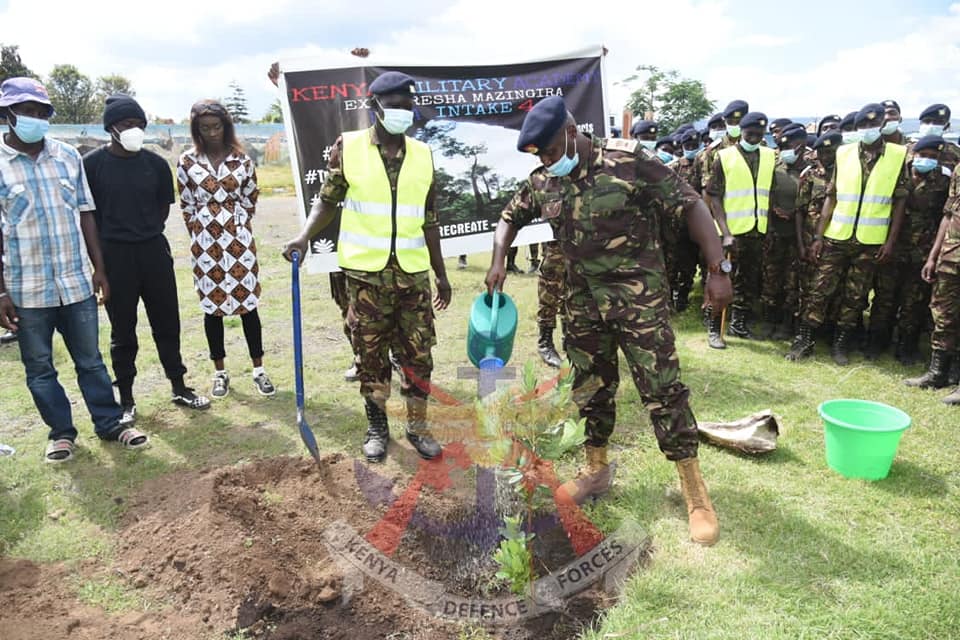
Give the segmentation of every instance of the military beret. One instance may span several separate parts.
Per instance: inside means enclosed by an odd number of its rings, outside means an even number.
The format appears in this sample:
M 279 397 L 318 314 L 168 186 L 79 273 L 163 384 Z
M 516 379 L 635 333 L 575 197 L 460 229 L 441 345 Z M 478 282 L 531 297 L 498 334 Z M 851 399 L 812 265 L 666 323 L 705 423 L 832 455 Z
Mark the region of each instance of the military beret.
M 848 113 L 846 116 L 844 116 L 840 122 L 840 128 L 851 127 L 855 126 L 855 120 L 857 113 L 856 111 Z
M 699 142 L 701 135 L 701 133 L 694 128 L 690 128 L 682 133 L 680 137 L 680 143 L 683 144 L 689 141 L 695 141 Z
M 843 138 L 842 134 L 837 131 L 830 131 L 823 134 L 817 138 L 812 147 L 815 150 L 822 148 L 834 148 L 841 145 Z
M 749 112 L 741 119 L 740 124 L 741 130 L 750 127 L 755 127 L 766 128 L 768 121 L 767 116 L 761 112 Z
M 707 124 L 708 129 L 711 128 L 717 128 L 717 125 L 724 125 L 724 117 L 723 113 L 715 113 L 710 119 Z
M 802 125 L 797 124 L 797 126 L 785 127 L 777 139 L 777 144 L 784 143 L 803 139 L 806 140 L 807 133 L 805 129 Z
M 783 129 L 792 123 L 791 119 L 785 118 L 779 118 L 774 120 L 770 123 L 769 127 L 771 131 L 776 128 Z
M 673 136 L 665 136 L 657 139 L 655 144 L 655 148 L 659 148 L 660 146 L 668 144 L 672 145 L 676 143 L 675 142 Z
M 836 114 L 831 114 L 826 116 L 825 116 L 819 121 L 818 126 L 818 130 L 822 129 L 823 125 L 835 123 L 840 124 L 842 120 L 840 116 Z
M 675 133 L 682 133 L 686 131 L 694 128 L 694 125 L 690 123 L 685 123 L 680 126 L 676 129 Z
M 895 109 L 899 114 L 901 110 L 900 106 L 896 100 L 891 99 L 887 99 L 882 102 L 882 106 L 886 109 Z
M 949 121 L 951 114 L 950 108 L 943 104 L 933 104 L 922 111 L 919 117 L 920 120 L 929 119 L 933 119 L 939 121 Z
M 374 80 L 370 85 L 369 89 L 371 94 L 378 95 L 383 95 L 399 93 L 411 95 L 416 93 L 415 81 L 408 75 L 404 73 L 395 71 L 389 71 L 383 73 Z
M 517 144 L 518 150 L 534 154 L 539 154 L 541 150 L 547 147 L 564 124 L 567 117 L 567 108 L 561 96 L 551 96 L 540 101 L 528 112 L 523 122 Z
M 807 136 L 806 143 L 805 143 L 807 147 L 813 148 L 814 145 L 817 139 L 817 135 L 812 133 L 808 133 Z
M 913 147 L 913 151 L 915 152 L 923 150 L 935 150 L 939 152 L 945 148 L 945 140 L 940 136 L 930 135 L 919 139 Z
M 649 120 L 639 120 L 632 125 L 629 133 L 633 136 L 647 133 L 656 134 L 658 129 L 656 122 Z
M 742 117 L 749 111 L 749 106 L 747 102 L 742 100 L 734 100 L 727 105 L 723 112 L 723 118 Z
M 860 109 L 856 114 L 854 120 L 855 127 L 863 123 L 867 123 L 876 124 L 878 127 L 882 125 L 885 110 L 881 104 L 875 103 L 869 103 Z

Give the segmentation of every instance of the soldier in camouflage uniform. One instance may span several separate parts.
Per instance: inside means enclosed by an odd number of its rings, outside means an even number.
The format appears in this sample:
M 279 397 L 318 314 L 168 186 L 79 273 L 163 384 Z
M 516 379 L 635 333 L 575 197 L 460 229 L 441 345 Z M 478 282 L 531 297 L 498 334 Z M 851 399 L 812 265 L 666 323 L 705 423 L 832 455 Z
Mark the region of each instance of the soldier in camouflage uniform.
M 699 247 L 690 237 L 684 216 L 673 217 L 674 225 L 673 237 L 675 244 L 672 252 L 668 254 L 665 250 L 668 277 L 675 309 L 679 312 L 685 311 L 689 305 L 689 297 L 699 262 Z M 697 160 L 701 151 L 701 133 L 692 127 L 683 133 L 680 140 L 684 156 L 670 165 L 677 175 L 693 188 L 696 193 L 701 193 L 703 187 L 702 183 L 701 166 Z
M 846 151 L 839 152 L 830 183 L 816 237 L 809 250 L 810 257 L 817 261 L 817 273 L 799 333 L 786 357 L 796 361 L 812 354 L 815 343 L 813 333 L 825 320 L 829 301 L 835 292 L 842 289 L 840 314 L 832 348 L 833 362 L 842 366 L 849 363 L 848 353 L 850 337 L 865 307 L 876 265 L 892 259 L 895 242 L 904 218 L 904 211 L 910 183 L 905 161 L 906 149 L 902 146 L 884 142 L 880 133 L 884 110 L 880 104 L 868 104 L 855 115 L 855 122 L 861 142 L 855 143 L 855 156 L 848 156 Z M 874 170 L 880 178 L 871 181 Z M 841 182 L 845 191 L 837 189 Z
M 538 285 L 538 311 L 537 315 L 539 332 L 538 351 L 543 362 L 552 367 L 559 368 L 563 362 L 554 345 L 553 334 L 556 324 L 556 318 L 564 312 L 566 269 L 558 243 L 554 242 L 543 243 L 543 259 L 540 263 Z
M 934 283 L 930 307 L 935 327 L 931 335 L 931 359 L 929 370 L 920 377 L 904 380 L 907 386 L 923 388 L 942 388 L 948 385 L 950 361 L 960 347 L 960 174 L 954 172 L 951 177 L 948 200 L 945 206 L 935 241 L 921 272 L 926 283 Z M 960 405 L 960 386 L 942 400 L 945 404 Z
M 831 114 L 823 117 L 817 124 L 817 138 L 828 132 L 835 131 L 839 132 L 841 120 L 840 116 L 836 114 Z
M 923 110 L 919 117 L 921 123 L 918 136 L 923 137 L 930 135 L 941 136 L 950 129 L 951 110 L 947 105 L 938 103 L 930 106 Z M 953 172 L 960 161 L 960 147 L 953 142 L 945 141 L 945 148 L 941 155 L 940 164 Z
M 618 349 L 624 352 L 641 398 L 650 414 L 659 446 L 669 460 L 676 461 L 688 510 L 691 538 L 702 544 L 713 544 L 720 530 L 698 467 L 698 430 L 688 402 L 689 390 L 679 381 L 679 363 L 670 326 L 659 227 L 671 216 L 684 215 L 714 275 L 708 279 L 704 296 L 717 312 L 731 299 L 730 279 L 718 273 L 722 250 L 708 211 L 697 194 L 633 140 L 592 138 L 579 132 L 561 97 L 542 99 L 525 117 L 517 149 L 536 154 L 544 165 L 533 171 L 503 210 L 495 235 L 492 262 L 486 280 L 489 291 L 503 286 L 505 252 L 521 227 L 540 217 L 550 223 L 567 264 L 567 355 L 574 369 L 573 396 L 586 423 L 587 465 L 576 478 L 559 487 L 557 499 L 579 502 L 608 491 L 612 479 L 607 459 L 607 442 L 615 426 L 615 396 L 619 382 Z
M 407 376 L 401 378 L 401 392 L 407 404 L 407 438 L 422 457 L 429 459 L 439 456 L 442 448 L 431 436 L 426 421 L 427 398 L 433 365 L 431 349 L 436 342 L 429 270 L 406 271 L 402 264 L 431 266 L 436 276 L 437 296 L 432 300 L 435 308 L 446 309 L 452 295 L 440 249 L 439 226 L 434 194 L 434 176 L 428 148 L 403 134 L 411 124 L 415 82 L 407 74 L 386 71 L 370 85 L 375 123 L 369 130 L 350 134 L 353 156 L 351 179 L 345 166 L 346 134 L 336 141 L 328 163 L 329 172 L 318 199 L 300 234 L 285 245 L 283 253 L 289 260 L 294 250 L 304 255 L 309 239 L 337 217 L 339 203 L 344 203 L 338 245 L 338 261 L 345 273 L 349 306 L 347 316 L 359 358 L 360 392 L 364 400 L 369 425 L 362 452 L 371 463 L 385 459 L 389 434 L 385 405 L 390 395 L 391 367 L 389 353 L 392 345 Z M 422 226 L 416 227 L 418 220 L 402 220 L 395 213 L 397 195 L 391 205 L 391 193 L 411 193 L 423 190 L 427 193 L 422 210 Z M 356 263 L 384 264 L 378 271 L 352 267 Z M 349 210 L 351 226 L 360 219 L 363 231 L 346 231 Z M 411 169 L 403 174 L 408 182 L 401 183 L 401 170 L 410 155 Z M 364 186 L 364 195 L 360 197 L 350 179 Z M 367 162 L 370 154 L 378 155 L 380 161 Z M 377 215 L 384 206 L 393 215 Z M 412 212 L 417 204 L 404 204 Z M 349 255 L 346 246 L 356 247 Z M 370 165 L 372 172 L 361 170 Z
M 763 272 L 760 298 L 765 326 L 759 337 L 786 340 L 791 338 L 795 315 L 798 311 L 799 279 L 798 239 L 800 235 L 801 218 L 797 214 L 799 178 L 808 165 L 806 145 L 806 131 L 802 125 L 797 124 L 781 128 L 776 140 L 780 151 L 776 167 L 775 189 L 771 192 L 769 226 L 764 242 Z

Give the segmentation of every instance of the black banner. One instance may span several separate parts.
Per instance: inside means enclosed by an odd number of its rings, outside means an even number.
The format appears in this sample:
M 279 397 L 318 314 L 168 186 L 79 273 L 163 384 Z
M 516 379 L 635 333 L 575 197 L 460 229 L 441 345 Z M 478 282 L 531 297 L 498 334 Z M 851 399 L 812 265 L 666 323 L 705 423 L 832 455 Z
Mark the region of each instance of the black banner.
M 519 184 L 540 163 L 535 156 L 516 151 L 517 134 L 527 111 L 542 98 L 561 95 L 583 131 L 605 136 L 604 77 L 600 50 L 596 54 L 515 64 L 482 66 L 366 66 L 330 69 L 284 63 L 281 86 L 285 94 L 284 109 L 291 157 L 304 219 L 320 194 L 330 150 L 341 132 L 365 128 L 372 125 L 368 87 L 374 79 L 387 70 L 403 71 L 414 78 L 417 86 L 413 127 L 406 133 L 432 146 L 436 171 L 436 192 L 444 257 L 490 250 L 499 213 Z M 336 271 L 336 241 L 339 230 L 338 219 L 312 239 L 311 271 Z M 540 222 L 522 229 L 515 244 L 523 245 L 552 239 L 550 226 Z

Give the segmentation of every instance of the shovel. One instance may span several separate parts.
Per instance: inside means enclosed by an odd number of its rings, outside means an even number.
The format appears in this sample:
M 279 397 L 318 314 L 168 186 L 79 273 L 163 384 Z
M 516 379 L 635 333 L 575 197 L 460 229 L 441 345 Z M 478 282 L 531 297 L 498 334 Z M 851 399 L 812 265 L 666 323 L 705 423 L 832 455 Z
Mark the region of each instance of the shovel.
M 318 448 L 315 437 L 305 418 L 304 399 L 302 342 L 301 310 L 300 299 L 299 266 L 300 257 L 299 252 L 295 251 L 291 254 L 292 262 L 292 295 L 293 317 L 293 331 L 296 397 L 297 409 L 297 420 L 300 437 L 317 463 L 322 468 Z

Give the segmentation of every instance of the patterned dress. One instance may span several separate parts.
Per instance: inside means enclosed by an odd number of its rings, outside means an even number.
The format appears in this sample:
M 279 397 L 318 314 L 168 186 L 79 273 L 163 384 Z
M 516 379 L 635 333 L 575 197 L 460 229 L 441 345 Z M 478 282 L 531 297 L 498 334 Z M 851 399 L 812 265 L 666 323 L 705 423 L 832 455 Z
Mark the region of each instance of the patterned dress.
M 185 223 L 191 237 L 191 252 L 195 287 L 200 297 L 201 307 L 206 314 L 218 316 L 243 314 L 256 309 L 261 292 L 252 221 L 259 192 L 254 164 L 245 154 L 231 152 L 215 171 L 206 156 L 192 148 L 182 154 L 178 161 L 177 176 L 181 207 Z

